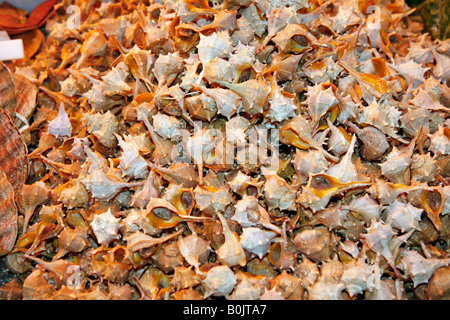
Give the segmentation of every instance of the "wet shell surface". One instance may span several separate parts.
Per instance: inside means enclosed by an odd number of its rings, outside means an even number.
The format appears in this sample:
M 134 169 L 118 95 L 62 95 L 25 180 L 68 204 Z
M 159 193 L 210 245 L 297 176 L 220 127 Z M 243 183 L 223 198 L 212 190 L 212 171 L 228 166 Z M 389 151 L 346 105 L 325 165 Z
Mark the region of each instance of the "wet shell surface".
M 13 6 L 1 5 L 2 19 L 21 22 L 39 18 L 39 27 L 22 34 L 8 26 L 25 45 L 25 59 L 0 62 L 0 299 L 247 300 L 267 299 L 304 300 L 398 300 L 449 299 L 450 192 L 450 139 L 449 40 L 435 40 L 424 29 L 417 10 L 403 1 L 295 0 L 279 1 L 257 0 L 108 1 L 50 0 L 29 16 Z

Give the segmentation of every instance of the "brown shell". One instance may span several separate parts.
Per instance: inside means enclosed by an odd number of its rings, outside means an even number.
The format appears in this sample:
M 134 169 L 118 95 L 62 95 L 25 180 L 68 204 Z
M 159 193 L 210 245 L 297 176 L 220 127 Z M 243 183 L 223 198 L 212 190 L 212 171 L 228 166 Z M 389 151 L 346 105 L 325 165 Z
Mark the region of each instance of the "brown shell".
M 17 222 L 17 208 L 15 204 L 14 197 L 14 191 L 12 185 L 9 183 L 5 173 L 0 170 L 0 219 L 1 222 L 0 227 L 0 256 L 1 256 L 9 252 L 14 246 L 16 238 L 18 233 Z
M 0 167 L 5 173 L 14 190 L 15 194 L 25 182 L 28 174 L 28 169 L 27 146 L 22 140 L 19 132 L 3 108 L 0 112 Z
M 3 62 L 0 61 L 0 108 L 4 110 L 12 119 L 14 119 L 16 110 L 16 100 L 14 80 L 13 79 L 10 71 Z
M 443 267 L 436 270 L 436 271 L 429 281 L 425 291 L 428 299 L 433 300 L 448 300 L 450 296 L 450 276 L 449 278 L 450 267 Z
M 16 112 L 21 115 L 28 120 L 30 119 L 37 106 L 36 99 L 37 99 L 38 89 L 30 80 L 25 77 L 17 73 L 13 75 L 14 79 L 16 95 Z M 15 126 L 20 127 L 21 122 L 19 119 L 15 119 Z
M 26 232 L 28 224 L 34 212 L 37 207 L 46 203 L 50 198 L 50 191 L 43 182 L 39 181 L 29 185 L 23 185 L 19 190 L 16 197 L 18 209 L 24 215 L 23 232 L 24 233 Z

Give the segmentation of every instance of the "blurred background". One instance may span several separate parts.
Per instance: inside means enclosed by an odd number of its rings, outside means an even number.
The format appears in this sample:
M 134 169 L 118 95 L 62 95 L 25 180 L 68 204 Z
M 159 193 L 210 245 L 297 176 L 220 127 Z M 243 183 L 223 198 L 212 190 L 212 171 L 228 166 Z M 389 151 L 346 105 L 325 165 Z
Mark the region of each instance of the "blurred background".
M 19 8 L 27 10 L 29 12 L 31 12 L 35 7 L 44 2 L 46 1 L 44 0 L 12 0 L 8 1 L 5 1 Z
M 450 0 L 404 0 L 411 7 L 416 7 L 417 9 L 416 13 L 424 22 L 426 31 L 435 39 L 439 39 L 443 40 L 450 37 Z M 15 6 L 31 12 L 36 6 L 45 1 L 46 0 L 10 0 L 10 3 Z

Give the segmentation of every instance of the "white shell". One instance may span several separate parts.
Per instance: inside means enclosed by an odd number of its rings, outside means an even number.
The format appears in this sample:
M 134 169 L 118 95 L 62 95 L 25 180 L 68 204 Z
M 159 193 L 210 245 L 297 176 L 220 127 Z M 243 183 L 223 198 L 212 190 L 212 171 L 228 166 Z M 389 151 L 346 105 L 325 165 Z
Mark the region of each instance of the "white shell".
M 71 97 L 73 97 L 80 93 L 81 86 L 79 83 L 79 79 L 78 79 L 74 76 L 72 74 L 64 80 L 60 81 L 60 85 L 61 89 L 60 92 L 66 96 Z
M 250 22 L 243 16 L 240 17 L 240 18 L 236 20 L 237 28 L 237 30 L 231 35 L 231 39 L 233 43 L 233 45 L 237 45 L 239 43 L 245 44 L 245 45 L 249 44 L 253 39 L 254 41 L 255 31 Z
M 98 242 L 103 245 L 108 246 L 111 241 L 121 238 L 118 232 L 121 225 L 120 220 L 112 215 L 110 208 L 105 212 L 100 214 L 96 214 L 90 224 Z
M 354 150 L 356 139 L 356 135 L 353 135 L 352 140 L 345 155 L 344 155 L 339 163 L 328 168 L 326 174 L 336 178 L 342 183 L 346 183 L 358 180 L 358 173 L 355 166 L 352 162 L 352 157 Z
M 412 162 L 411 157 L 408 155 L 403 153 L 398 149 L 395 146 L 392 151 L 386 156 L 386 161 L 380 164 L 381 172 L 389 181 L 400 184 L 409 185 L 410 181 L 410 166 Z
M 408 62 L 401 63 L 396 65 L 394 64 L 387 64 L 395 70 L 409 82 L 407 83 L 413 83 L 414 80 L 414 88 L 415 88 L 425 80 L 424 75 L 427 70 L 429 70 L 429 68 L 422 68 L 422 66 L 414 61 L 413 60 L 409 60 Z
M 433 46 L 429 46 L 433 54 L 435 61 L 436 64 L 433 70 L 434 75 L 439 78 L 443 81 L 441 82 L 448 84 L 450 77 L 450 58 L 444 54 L 438 53 Z
M 119 123 L 115 115 L 109 111 L 105 112 L 107 113 L 101 114 L 102 113 L 86 114 L 84 117 L 88 132 L 92 134 L 97 137 L 102 144 L 107 147 L 116 147 L 118 143 L 114 133 L 119 133 Z
M 247 194 L 247 187 L 250 186 L 257 188 L 258 196 L 259 194 L 259 189 L 264 183 L 263 181 L 259 181 L 259 178 L 253 178 L 245 174 L 241 171 L 238 171 L 238 172 L 231 180 L 226 182 L 227 186 L 235 193 L 239 194 L 242 197 Z
M 124 94 L 131 92 L 132 88 L 128 85 L 127 81 L 128 73 L 128 67 L 126 63 L 122 61 L 117 66 L 112 68 L 105 76 L 102 76 L 102 80 L 104 81 L 104 88 L 106 96 L 112 96 L 116 94 Z
M 264 288 L 264 292 L 263 293 L 259 298 L 259 300 L 285 300 L 282 295 L 281 292 L 278 287 L 274 287 L 269 290 L 267 289 L 269 288 Z
M 138 210 L 132 209 L 122 221 L 123 230 L 121 230 L 124 235 L 130 235 L 134 233 L 142 231 L 146 234 L 151 235 L 157 235 L 161 233 L 161 229 L 153 227 L 148 221 L 146 217 L 147 212 Z
M 154 65 L 153 72 L 155 77 L 158 81 L 159 86 L 169 86 L 175 79 L 184 69 L 184 62 L 177 51 L 174 53 L 169 53 L 166 55 L 160 55 L 156 60 Z
M 367 194 L 364 195 L 364 196 L 356 198 L 351 201 L 349 205 L 345 206 L 341 206 L 341 208 L 349 210 L 353 212 L 368 224 L 374 219 L 379 222 L 381 214 L 381 205 L 377 203 L 374 199 Z
M 237 112 L 239 108 L 242 104 L 242 98 L 237 94 L 229 90 L 221 88 L 207 88 L 201 86 L 197 87 L 206 94 L 214 99 L 217 107 L 218 114 L 225 116 L 229 121 L 233 115 Z
M 372 222 L 369 228 L 367 228 L 367 234 L 361 234 L 361 237 L 364 241 L 368 248 L 377 253 L 381 254 L 392 267 L 394 264 L 394 258 L 392 253 L 390 250 L 389 243 L 395 234 L 390 224 L 383 223 L 385 222 L 372 220 Z
M 231 269 L 227 266 L 223 265 L 219 265 L 214 267 L 209 270 L 204 280 L 201 281 L 205 289 L 204 298 L 212 296 L 220 297 L 221 296 L 228 297 L 233 290 L 237 282 L 237 278 Z
M 317 85 L 329 81 L 334 81 L 343 69 L 334 61 L 332 57 L 329 57 L 322 60 L 324 63 L 324 67 L 320 68 L 307 68 L 309 67 L 303 69 L 303 74 L 307 77 L 314 83 Z
M 250 122 L 245 118 L 241 116 L 235 116 L 230 119 L 226 124 L 226 138 L 227 142 L 233 143 L 238 147 L 245 147 L 247 140 L 247 136 L 246 132 L 250 126 Z
M 446 259 L 428 258 L 428 259 L 424 257 L 417 252 L 413 250 L 404 250 L 402 258 L 398 265 L 398 268 L 404 271 L 406 275 L 410 276 L 413 281 L 415 287 L 423 283 L 428 283 L 428 281 L 437 269 L 444 266 L 448 266 L 450 263 L 450 258 Z
M 401 123 L 401 127 L 405 133 L 412 137 L 414 137 L 418 134 L 420 127 L 427 128 L 429 124 L 431 113 L 428 109 L 424 108 L 409 108 L 407 112 L 406 112 L 399 118 Z
M 296 151 L 295 158 L 291 161 L 296 171 L 300 178 L 300 184 L 306 184 L 309 178 L 309 174 L 321 173 L 327 170 L 330 164 L 325 157 L 323 151 L 319 150 L 315 150 L 303 151 L 297 148 Z
M 359 25 L 361 22 L 361 18 L 356 10 L 349 5 L 350 6 L 340 6 L 338 9 L 338 13 L 332 18 L 333 26 L 334 30 L 339 33 L 341 34 L 341 33 L 345 32 L 348 27 L 354 25 Z
M 240 236 L 240 241 L 244 249 L 256 255 L 261 259 L 266 254 L 269 252 L 270 247 L 272 239 L 277 235 L 274 232 L 268 231 L 253 227 L 249 227 L 247 228 L 243 228 L 241 238 Z
M 209 244 L 210 242 L 205 240 L 197 235 L 195 232 L 190 235 L 185 237 L 180 237 L 177 242 L 177 244 L 181 254 L 190 265 L 198 269 L 201 263 L 205 263 L 209 256 L 209 252 L 211 248 Z
M 147 176 L 149 171 L 147 162 L 140 154 L 138 148 L 134 145 L 122 139 L 119 135 L 115 134 L 115 135 L 119 142 L 119 146 L 121 147 L 122 151 L 120 158 L 120 162 L 119 166 L 124 176 L 127 176 L 138 179 L 145 179 Z M 129 140 L 127 137 L 126 135 L 124 139 Z
M 184 67 L 185 69 L 180 86 L 182 89 L 187 90 L 191 89 L 193 84 L 201 82 L 200 81 L 198 73 L 197 75 L 197 70 L 200 64 L 201 63 L 199 59 L 198 54 L 192 54 L 186 59 L 184 59 Z
M 69 118 L 65 110 L 64 105 L 65 104 L 61 103 L 59 109 L 59 111 L 57 117 L 48 123 L 48 133 L 53 135 L 58 138 L 61 137 L 67 137 L 71 136 L 72 130 L 72 126 Z
M 356 243 L 348 239 L 340 243 L 340 248 L 344 251 L 348 253 L 354 258 L 358 258 L 360 251 Z
M 202 64 L 205 64 L 210 61 L 217 57 L 220 58 L 227 58 L 234 49 L 228 33 L 228 31 L 222 31 L 220 32 L 216 32 L 210 35 L 211 36 L 206 36 L 200 33 L 200 40 L 198 46 L 197 45 L 199 58 Z
M 424 38 L 424 34 L 422 38 L 420 41 L 416 42 L 411 42 L 410 47 L 410 49 L 406 57 L 405 56 L 405 61 L 413 60 L 415 62 L 421 65 L 425 65 L 431 62 L 433 62 L 433 56 L 431 51 L 430 48 L 424 48 L 422 44 L 425 39 Z
M 368 300 L 395 300 L 397 297 L 395 290 L 395 282 L 391 279 L 381 279 L 383 272 L 379 265 L 379 257 L 377 257 L 375 262 L 372 267 L 373 267 L 374 279 L 373 277 L 374 282 L 374 286 L 371 292 L 366 292 Z
M 386 103 L 378 103 L 375 98 L 371 102 L 367 107 L 362 108 L 362 112 L 358 114 L 358 123 L 370 125 L 378 129 L 385 134 L 398 139 L 396 132 L 399 125 L 399 121 L 401 113 L 397 108 Z
M 144 183 L 141 190 L 137 191 L 132 195 L 130 203 L 131 207 L 143 208 L 147 207 L 148 202 L 153 198 L 157 198 L 161 196 L 162 180 L 160 176 L 152 170 L 147 176 L 147 178 Z
M 324 90 L 322 83 L 319 83 L 309 88 L 308 87 L 306 103 L 308 107 L 308 112 L 311 117 L 311 120 L 314 128 L 316 127 L 321 117 L 325 115 L 328 110 L 333 107 L 337 105 L 339 102 L 331 86 Z
M 399 230 L 403 233 L 403 232 L 407 232 L 413 229 L 419 229 L 419 222 L 421 219 L 421 215 L 424 210 L 415 207 L 409 203 L 405 204 L 397 199 L 385 210 L 386 217 L 386 221 L 390 223 L 392 227 Z
M 220 212 L 217 212 L 217 216 L 218 216 L 221 222 L 224 236 L 225 236 L 225 241 L 216 251 L 217 257 L 222 263 L 231 267 L 236 265 L 245 266 L 247 261 L 245 253 L 241 243 L 240 243 L 238 238 L 231 232 L 225 219 Z
M 296 115 L 295 111 L 297 110 L 297 106 L 295 104 L 293 99 L 285 97 L 281 92 L 281 90 L 275 80 L 276 78 L 274 74 L 274 90 L 272 90 L 271 96 L 269 99 L 269 108 L 266 115 L 271 121 L 275 122 L 279 122 L 295 117 Z
M 303 288 L 306 288 L 316 282 L 320 276 L 320 271 L 318 266 L 312 261 L 306 257 L 302 257 L 302 260 L 296 267 L 295 275 L 300 278 Z
M 128 187 L 138 186 L 142 184 L 141 182 L 133 183 L 126 183 L 119 180 L 115 177 L 107 174 L 101 169 L 95 169 L 88 174 L 82 177 L 80 177 L 80 181 L 83 183 L 87 190 L 91 192 L 93 198 L 103 201 L 107 201 L 111 199 L 120 192 L 123 188 Z
M 114 107 L 114 106 L 122 103 L 122 101 L 117 99 L 113 99 L 106 95 L 105 90 L 105 86 L 104 82 L 91 77 L 85 74 L 89 79 L 92 85 L 90 90 L 82 94 L 82 97 L 86 98 L 93 109 L 97 112 L 103 112 L 108 110 Z
M 269 284 L 269 279 L 266 277 L 260 277 L 250 276 L 241 272 L 238 275 L 238 281 L 239 281 L 231 295 L 229 297 L 230 300 L 257 300 L 264 292 L 264 290 L 268 288 Z
M 266 210 L 259 204 L 257 199 L 253 196 L 244 195 L 244 197 L 236 203 L 235 208 L 235 213 L 230 219 L 239 223 L 243 227 L 258 227 L 262 226 L 275 232 L 280 233 L 281 232 L 280 228 L 270 223 L 270 217 Z
M 280 210 L 296 210 L 297 205 L 296 204 L 297 191 L 287 183 L 284 179 L 280 177 L 274 172 L 272 172 L 267 169 L 263 167 L 261 170 L 266 180 L 263 190 L 265 198 L 265 201 L 268 206 L 268 210 L 272 210 L 276 208 Z
M 253 3 L 252 3 L 244 9 L 241 14 L 244 17 L 249 21 L 253 28 L 255 33 L 260 38 L 267 29 L 267 22 L 265 19 L 261 19 L 260 14 L 259 16 L 258 10 L 255 4 Z
M 450 140 L 444 133 L 444 127 L 440 126 L 439 125 L 438 131 L 431 135 L 430 136 L 431 143 L 430 150 L 432 150 L 435 154 L 440 155 L 449 155 L 450 153 Z
M 328 140 L 328 149 L 337 155 L 340 156 L 347 152 L 350 145 L 350 143 L 345 137 L 343 133 L 333 124 L 331 122 L 329 119 L 327 119 L 328 125 L 330 129 L 331 133 L 331 134 Z
M 212 83 L 215 81 L 220 81 L 231 82 L 235 80 L 236 73 L 234 68 L 229 61 L 221 58 L 216 57 L 211 60 L 203 64 L 202 76 L 208 83 Z
M 371 291 L 375 285 L 374 280 L 374 276 L 373 271 L 371 266 L 364 262 L 364 259 L 355 259 L 344 265 L 344 271 L 341 279 L 344 285 L 346 290 L 352 298 L 355 294 L 360 294 L 367 290 Z
M 342 292 L 345 288 L 344 284 L 338 281 L 327 281 L 325 277 L 321 276 L 317 282 L 306 288 L 308 295 L 308 300 L 343 300 Z
M 153 127 L 156 133 L 164 139 L 171 139 L 180 135 L 181 124 L 179 120 L 175 117 L 166 115 L 161 113 L 152 116 L 153 122 Z
M 214 191 L 211 191 L 202 187 L 198 186 L 193 190 L 197 207 L 202 211 L 211 215 L 215 214 L 216 211 L 224 212 L 229 205 L 231 204 L 232 200 L 231 194 L 227 188 L 220 188 Z
M 437 168 L 436 160 L 431 157 L 430 152 L 425 154 L 413 154 L 411 158 L 412 163 L 410 168 L 411 170 L 411 179 L 416 181 L 423 182 L 429 182 L 433 180 L 437 171 L 438 167 Z

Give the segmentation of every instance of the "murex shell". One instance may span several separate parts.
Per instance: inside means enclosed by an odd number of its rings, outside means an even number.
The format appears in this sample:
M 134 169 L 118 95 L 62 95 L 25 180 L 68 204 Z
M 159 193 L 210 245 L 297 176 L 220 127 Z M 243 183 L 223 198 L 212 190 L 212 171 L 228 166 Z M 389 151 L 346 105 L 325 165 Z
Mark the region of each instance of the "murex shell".
M 4 7 L 0 28 L 11 30 L 24 42 L 25 59 L 0 62 L 0 253 L 5 264 L 0 282 L 0 299 L 127 299 L 178 300 L 182 299 L 389 300 L 449 299 L 450 189 L 450 93 L 449 84 L 450 40 L 438 40 L 426 32 L 419 11 L 401 1 L 301 0 L 60 1 L 50 0 L 38 6 L 30 15 L 18 8 Z M 20 34 L 15 25 L 20 21 L 20 28 L 34 29 Z

